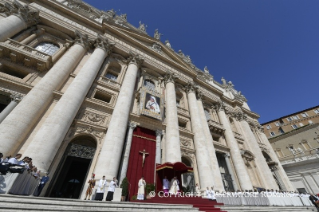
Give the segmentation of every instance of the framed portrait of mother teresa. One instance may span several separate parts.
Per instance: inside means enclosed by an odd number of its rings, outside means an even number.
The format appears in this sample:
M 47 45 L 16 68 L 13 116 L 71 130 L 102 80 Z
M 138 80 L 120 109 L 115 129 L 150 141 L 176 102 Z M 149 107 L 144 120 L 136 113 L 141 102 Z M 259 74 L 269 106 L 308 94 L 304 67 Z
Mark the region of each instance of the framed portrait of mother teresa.
M 163 100 L 162 95 L 154 91 L 149 90 L 145 88 L 142 88 L 140 91 L 140 110 L 141 114 L 152 117 L 159 120 L 162 120 L 163 114 Z

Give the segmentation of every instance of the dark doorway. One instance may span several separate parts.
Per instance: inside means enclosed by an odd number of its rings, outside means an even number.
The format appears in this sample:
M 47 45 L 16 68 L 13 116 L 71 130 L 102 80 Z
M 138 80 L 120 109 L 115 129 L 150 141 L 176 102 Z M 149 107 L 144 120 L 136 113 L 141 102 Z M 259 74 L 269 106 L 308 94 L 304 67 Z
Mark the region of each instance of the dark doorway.
M 53 177 L 48 189 L 46 196 L 60 198 L 69 198 L 76 199 L 80 198 L 91 163 L 92 160 L 95 154 L 96 146 L 96 142 L 92 137 L 86 136 L 80 136 L 72 141 L 68 146 Z
M 75 199 L 79 198 L 81 191 L 91 160 L 89 159 L 81 158 L 70 156 L 69 155 L 66 159 L 64 164 L 61 170 L 61 172 L 56 182 L 55 187 L 52 191 L 51 193 L 51 197 L 66 198 L 71 198 Z
M 214 170 L 216 171 L 220 171 L 222 178 L 223 183 L 225 191 L 235 191 L 233 185 L 233 180 L 228 168 L 232 168 L 231 167 L 227 167 L 227 164 L 225 158 L 225 154 L 223 153 L 216 153 L 217 158 L 219 166 L 219 170 Z

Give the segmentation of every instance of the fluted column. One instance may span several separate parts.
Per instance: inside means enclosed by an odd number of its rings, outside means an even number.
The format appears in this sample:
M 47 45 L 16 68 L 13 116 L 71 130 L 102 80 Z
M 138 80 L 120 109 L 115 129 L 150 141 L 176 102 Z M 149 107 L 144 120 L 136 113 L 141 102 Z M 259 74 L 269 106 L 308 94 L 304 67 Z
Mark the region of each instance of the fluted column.
M 249 190 L 253 189 L 253 187 L 244 162 L 236 139 L 235 138 L 230 125 L 229 120 L 226 115 L 224 110 L 224 106 L 222 102 L 220 102 L 215 105 L 215 109 L 217 110 L 218 116 L 221 123 L 225 129 L 225 133 L 224 133 L 227 143 L 230 148 L 231 157 L 234 162 L 235 169 L 238 177 L 241 188 L 245 190 Z
M 279 160 L 276 154 L 267 137 L 263 132 L 261 128 L 259 130 L 259 135 L 260 135 L 263 142 L 267 147 L 267 148 L 269 151 L 270 156 L 273 161 L 277 163 L 277 169 L 280 176 L 285 185 L 287 191 L 293 191 L 297 189 L 292 185 L 292 184 L 288 177 Z
M 232 178 L 232 182 L 234 187 L 234 189 L 236 192 L 239 188 L 240 190 L 240 188 L 237 183 L 236 178 L 236 176 L 233 170 L 233 167 L 230 161 L 230 155 L 231 154 L 227 153 L 223 155 L 225 158 L 226 163 L 229 173 L 230 174 Z
M 117 175 L 121 157 L 125 134 L 127 124 L 133 99 L 134 94 L 137 75 L 139 67 L 143 61 L 138 55 L 134 55 L 128 60 L 130 60 L 121 88 L 121 89 L 116 102 L 104 141 L 104 143 L 99 156 L 95 170 L 98 179 L 102 178 L 103 175 L 105 175 L 107 180 L 110 180 Z
M 198 93 L 198 98 L 197 102 L 200 115 L 201 121 L 203 128 L 204 133 L 206 138 L 206 146 L 209 154 L 211 167 L 213 171 L 213 177 L 214 185 L 214 189 L 219 190 L 219 191 L 224 190 L 224 188 L 222 180 L 222 175 L 221 177 L 218 161 L 216 156 L 216 152 L 215 150 L 212 136 L 207 122 L 201 97 L 202 97 L 200 93 Z
M 86 62 L 58 102 L 35 135 L 24 153 L 26 155 L 33 158 L 33 161 L 42 172 L 47 170 L 52 162 L 52 161 L 73 121 L 86 96 L 104 61 L 106 57 L 110 52 L 112 47 L 108 42 L 100 37 L 99 36 L 95 43 L 96 47 L 90 58 Z
M 277 185 L 269 167 L 265 159 L 257 141 L 247 121 L 246 120 L 247 118 L 245 114 L 241 113 L 236 113 L 236 117 L 242 129 L 247 142 L 255 156 L 256 165 L 260 176 L 263 182 L 266 187 L 266 189 L 273 189 L 278 190 L 278 185 Z
M 37 23 L 39 19 L 39 12 L 33 9 L 30 9 L 27 5 L 25 6 L 17 2 L 12 2 L 14 3 L 5 3 L 5 6 L 1 5 L 0 4 L 0 9 L 7 14 L 12 14 L 7 17 L 1 20 L 0 23 L 0 42 L 6 40 L 6 39 L 11 37 L 30 26 Z
M 129 124 L 129 128 L 126 141 L 126 145 L 122 165 L 120 177 L 120 181 L 118 182 L 122 182 L 125 177 L 126 177 L 128 165 L 130 153 L 131 146 L 132 142 L 133 132 L 136 127 L 136 124 L 132 122 Z
M 187 94 L 191 118 L 192 130 L 194 134 L 194 141 L 196 153 L 196 157 L 199 176 L 200 185 L 202 189 L 209 187 L 214 186 L 214 180 L 213 178 L 214 174 L 211 165 L 212 160 L 211 159 L 207 148 L 206 139 L 203 127 L 201 121 L 200 114 L 195 93 L 195 86 L 190 82 L 186 87 Z M 219 169 L 215 171 L 219 172 Z
M 177 162 L 181 162 L 181 155 L 180 144 L 179 131 L 178 118 L 177 111 L 176 98 L 176 94 L 174 80 L 175 76 L 171 73 L 169 73 L 165 75 L 166 93 L 166 147 L 166 162 L 174 163 Z
M 156 160 L 155 160 L 157 164 L 161 164 L 161 140 L 162 130 L 156 130 Z
M 31 90 L 15 108 L 2 122 L 0 125 L 0 132 L 2 141 L 0 143 L 0 150 L 6 155 L 14 154 L 18 147 L 33 127 L 39 120 L 43 113 L 46 109 L 53 97 L 53 91 L 59 88 L 78 64 L 86 52 L 88 41 L 87 36 L 84 36 L 77 33 L 78 35 L 75 43 L 65 54 Z
M 16 93 L 10 95 L 11 101 L 6 107 L 0 114 L 0 124 L 10 113 L 18 104 L 22 99 L 24 97 L 20 94 Z

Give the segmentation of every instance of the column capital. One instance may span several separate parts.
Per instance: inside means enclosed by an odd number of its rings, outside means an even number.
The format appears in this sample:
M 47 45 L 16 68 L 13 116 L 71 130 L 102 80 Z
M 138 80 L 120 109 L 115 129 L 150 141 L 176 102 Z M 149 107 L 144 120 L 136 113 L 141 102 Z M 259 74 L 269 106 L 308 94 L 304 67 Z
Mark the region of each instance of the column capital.
M 18 103 L 22 100 L 24 96 L 22 94 L 18 93 L 12 93 L 10 96 L 11 100 Z
M 236 112 L 238 113 L 234 113 L 233 116 L 237 119 L 235 120 L 242 121 L 247 121 L 247 115 L 245 113 L 241 112 Z
M 170 83 L 175 83 L 175 81 L 177 78 L 176 74 L 172 72 L 168 71 L 167 71 L 166 75 L 164 77 L 164 82 L 165 84 Z
M 161 136 L 163 134 L 162 131 L 162 130 L 157 129 L 156 132 L 156 136 Z
M 204 97 L 202 91 L 198 90 L 197 89 L 196 95 L 197 99 L 201 101 L 205 98 Z
M 85 49 L 89 49 L 91 45 L 91 43 L 89 39 L 87 34 L 83 34 L 81 33 L 77 30 L 75 30 L 75 34 L 76 38 L 75 39 L 75 43 L 80 45 L 84 47 Z
M 134 64 L 138 67 L 139 67 L 143 64 L 144 60 L 144 58 L 143 58 L 139 55 L 133 52 L 130 52 L 130 56 L 127 61 L 128 61 L 128 64 Z
M 129 128 L 133 130 L 137 127 L 137 124 L 134 122 L 130 122 L 129 124 Z
M 1 4 L 0 7 L 0 12 L 4 13 L 8 16 L 10 15 L 14 15 L 20 18 L 24 21 L 25 21 L 28 26 L 30 26 L 38 23 L 39 21 L 39 11 L 35 9 L 31 8 L 30 9 L 28 5 L 24 5 L 15 0 L 11 3 L 5 2 L 5 4 Z
M 226 153 L 223 154 L 223 155 L 225 158 L 229 158 L 230 157 L 230 153 L 228 152 Z
M 109 42 L 106 38 L 104 38 L 100 35 L 98 35 L 97 39 L 95 41 L 94 46 L 97 48 L 99 48 L 103 50 L 107 53 L 107 55 L 111 53 L 114 47 L 114 44 Z
M 219 101 L 212 106 L 214 110 L 215 109 L 217 111 L 219 111 L 224 110 L 225 112 L 225 107 L 226 109 L 224 102 L 222 102 L 221 100 Z
M 192 93 L 196 94 L 197 86 L 195 83 L 190 81 L 191 82 L 187 82 L 189 83 L 185 86 L 185 89 L 186 93 Z

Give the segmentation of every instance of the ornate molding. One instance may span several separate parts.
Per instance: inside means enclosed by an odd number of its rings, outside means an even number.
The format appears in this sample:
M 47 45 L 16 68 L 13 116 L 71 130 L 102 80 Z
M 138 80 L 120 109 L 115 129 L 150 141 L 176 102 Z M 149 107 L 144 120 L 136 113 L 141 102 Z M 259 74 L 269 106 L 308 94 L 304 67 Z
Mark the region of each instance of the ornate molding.
M 77 133 L 87 133 L 92 135 L 98 138 L 102 138 L 103 134 L 103 132 L 99 132 L 94 130 L 93 127 L 90 126 L 86 127 L 79 127 L 81 126 L 77 127 L 76 132 Z
M 83 158 L 89 159 L 93 159 L 95 152 L 96 148 L 84 146 L 82 145 L 72 143 L 71 147 L 68 152 L 68 156 L 73 156 Z
M 130 122 L 129 124 L 129 128 L 133 131 L 137 126 L 138 125 L 134 122 Z
M 14 15 L 20 18 L 24 21 L 25 21 L 28 26 L 30 26 L 38 23 L 39 21 L 39 11 L 29 7 L 28 5 L 23 5 L 17 1 L 15 0 L 11 3 L 5 2 L 4 4 L 0 4 L 0 11 L 1 13 L 5 13 L 7 16 Z
M 114 44 L 113 43 L 109 43 L 109 41 L 101 36 L 102 35 L 98 35 L 97 39 L 95 41 L 94 45 L 96 48 L 100 48 L 106 52 L 108 56 L 111 53 L 114 47 Z
M 160 53 L 162 52 L 161 47 L 161 45 L 157 42 L 153 43 L 153 44 L 151 48 L 157 52 Z
M 19 93 L 12 93 L 10 96 L 11 100 L 18 103 L 23 99 L 24 95 L 23 95 Z
M 194 82 L 188 82 L 188 83 L 185 87 L 186 94 L 187 93 L 195 93 L 196 95 L 197 87 Z
M 145 58 L 143 58 L 138 54 L 131 52 L 130 53 L 130 57 L 128 59 L 129 64 L 134 64 L 138 67 L 141 67 L 142 63 L 143 65 L 144 59 Z
M 175 81 L 177 78 L 176 74 L 168 71 L 167 70 L 167 74 L 165 75 L 163 80 L 164 80 L 165 85 L 168 83 L 175 83 Z
M 225 111 L 226 106 L 225 105 L 223 101 L 219 101 L 212 106 L 214 110 L 218 111 L 216 112 L 223 110 Z
M 76 43 L 82 46 L 86 49 L 89 49 L 91 46 L 91 41 L 89 39 L 87 34 L 83 34 L 81 33 L 77 30 L 75 30 L 75 34 L 76 38 L 75 39 L 75 43 Z
M 103 125 L 105 123 L 106 117 L 106 116 L 95 113 L 89 111 L 85 111 L 82 119 L 83 121 L 91 123 L 97 125 Z

